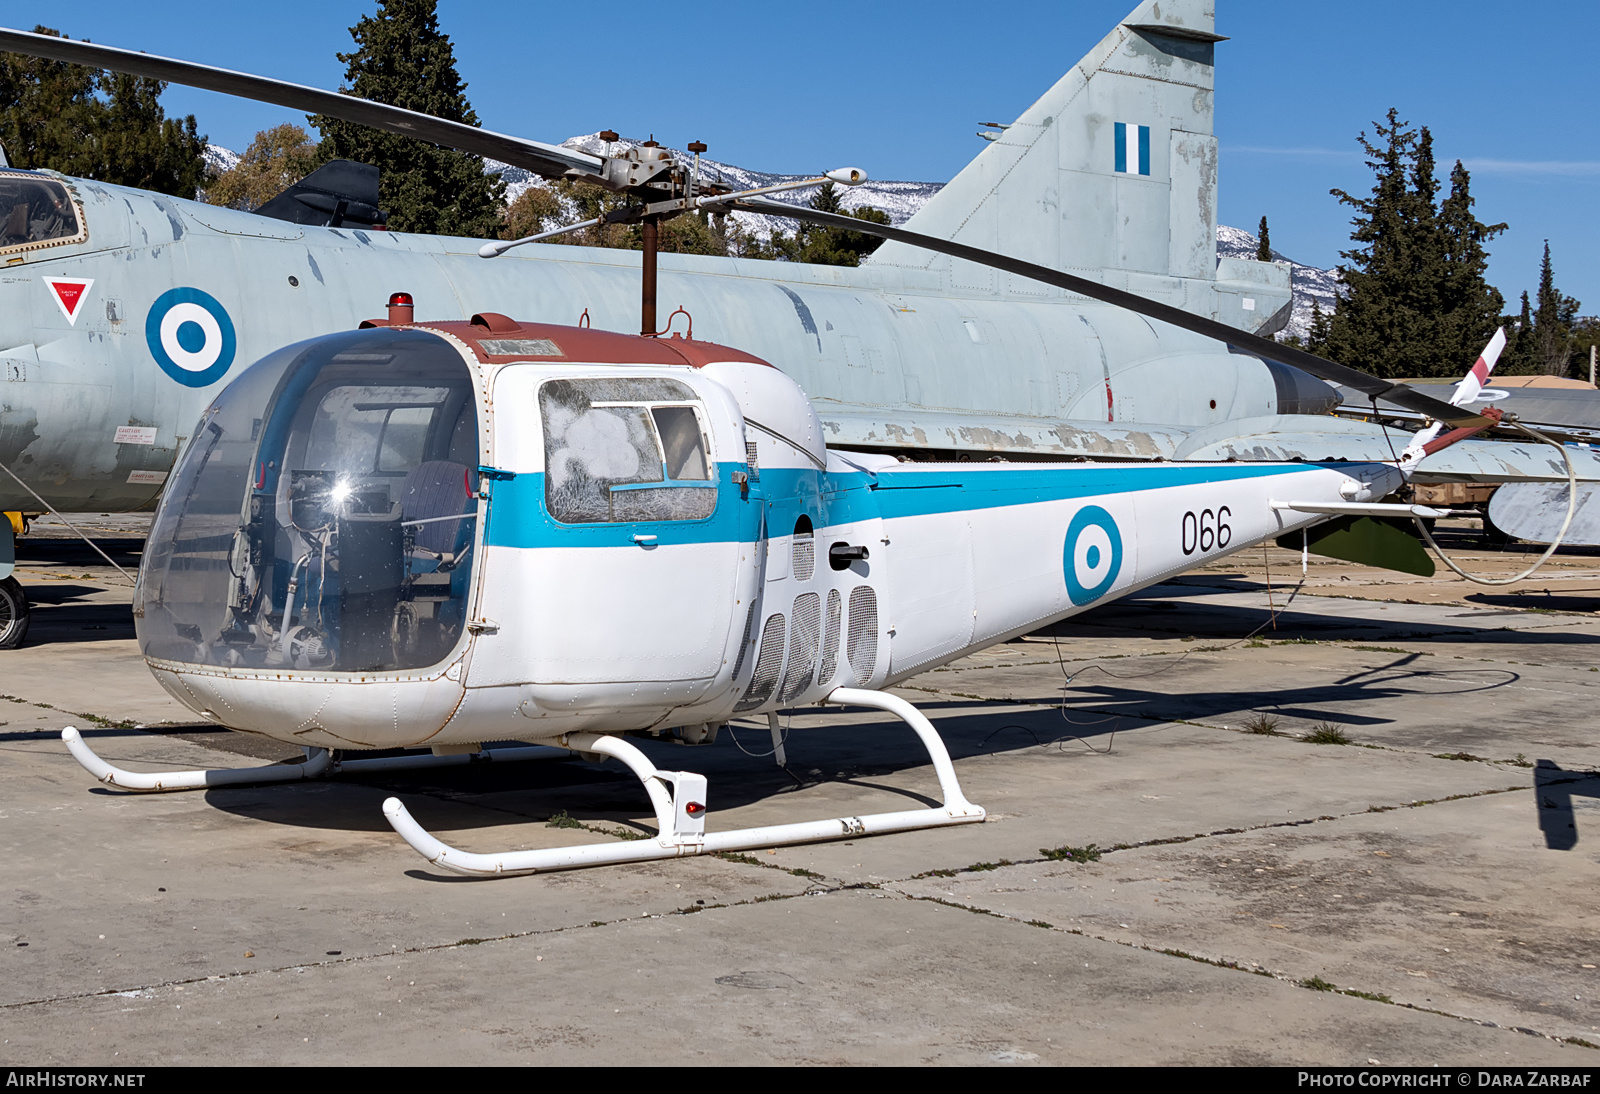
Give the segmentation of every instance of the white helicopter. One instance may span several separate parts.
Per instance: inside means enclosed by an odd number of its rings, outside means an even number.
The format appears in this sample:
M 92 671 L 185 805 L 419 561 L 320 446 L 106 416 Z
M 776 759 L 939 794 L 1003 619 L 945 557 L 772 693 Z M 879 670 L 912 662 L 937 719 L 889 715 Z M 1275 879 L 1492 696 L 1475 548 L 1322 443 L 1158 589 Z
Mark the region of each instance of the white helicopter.
M 523 874 L 983 821 L 985 810 L 966 800 L 939 735 L 915 707 L 883 690 L 910 676 L 1336 514 L 1440 516 L 1433 508 L 1379 502 L 1404 482 L 1416 460 L 1371 463 L 1049 464 L 902 463 L 889 456 L 828 451 L 812 401 L 785 373 L 742 351 L 678 336 L 655 339 L 478 314 L 469 321 L 417 323 L 409 296 L 394 294 L 386 320 L 286 347 L 245 370 L 207 409 L 176 469 L 154 523 L 133 603 L 141 649 L 161 685 L 188 708 L 225 726 L 305 746 L 307 762 L 253 769 L 135 773 L 106 764 L 71 727 L 62 736 L 81 764 L 108 786 L 146 792 L 300 780 L 346 771 L 551 757 L 618 758 L 640 778 L 658 818 L 655 839 L 489 854 L 450 848 L 426 832 L 395 797 L 383 804 L 390 825 L 431 863 L 470 875 Z M 668 734 L 690 743 L 712 742 L 729 719 L 818 702 L 881 708 L 908 722 L 928 749 L 942 789 L 941 807 L 720 832 L 708 831 L 705 776 L 658 769 L 626 736 Z M 349 760 L 352 751 L 426 748 L 413 756 Z M 533 747 L 483 750 L 491 740 L 528 741 Z

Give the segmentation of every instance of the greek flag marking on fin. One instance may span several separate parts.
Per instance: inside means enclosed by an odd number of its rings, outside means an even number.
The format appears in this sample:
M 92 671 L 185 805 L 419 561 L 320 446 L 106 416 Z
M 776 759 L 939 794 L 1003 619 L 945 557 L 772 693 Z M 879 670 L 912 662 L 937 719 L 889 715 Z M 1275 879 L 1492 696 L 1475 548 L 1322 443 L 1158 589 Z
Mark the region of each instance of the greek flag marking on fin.
M 1119 173 L 1137 174 L 1144 176 L 1150 176 L 1150 127 L 1133 123 L 1116 122 L 1114 126 L 1114 172 Z

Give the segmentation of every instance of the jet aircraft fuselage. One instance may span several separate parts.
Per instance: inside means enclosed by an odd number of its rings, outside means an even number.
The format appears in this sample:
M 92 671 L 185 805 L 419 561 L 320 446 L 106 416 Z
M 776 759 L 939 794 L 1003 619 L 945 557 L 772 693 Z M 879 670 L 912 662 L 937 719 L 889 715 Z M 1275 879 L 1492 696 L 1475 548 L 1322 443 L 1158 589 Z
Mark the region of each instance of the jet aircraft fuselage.
M 464 318 L 480 311 L 517 312 L 623 332 L 637 326 L 639 283 L 638 252 L 548 245 L 485 261 L 472 240 L 357 229 L 293 225 L 251 214 L 84 180 L 44 174 L 70 190 L 84 216 L 87 238 L 0 257 L 0 460 L 58 509 L 101 511 L 142 507 L 154 501 L 185 437 L 215 393 L 238 370 L 276 347 L 353 326 L 380 313 L 391 291 L 410 292 L 421 317 Z M 1149 459 L 1170 456 L 1190 431 L 1243 418 L 1326 409 L 1332 390 L 1305 375 L 1107 306 L 1067 300 L 1051 289 L 1030 300 L 988 295 L 953 296 L 924 272 L 891 267 L 836 268 L 732 258 L 662 255 L 662 310 L 682 305 L 698 336 L 745 347 L 775 362 L 819 400 L 832 444 L 869 448 L 1027 452 L 1048 456 Z M 0 478 L 0 510 L 39 508 L 15 482 Z

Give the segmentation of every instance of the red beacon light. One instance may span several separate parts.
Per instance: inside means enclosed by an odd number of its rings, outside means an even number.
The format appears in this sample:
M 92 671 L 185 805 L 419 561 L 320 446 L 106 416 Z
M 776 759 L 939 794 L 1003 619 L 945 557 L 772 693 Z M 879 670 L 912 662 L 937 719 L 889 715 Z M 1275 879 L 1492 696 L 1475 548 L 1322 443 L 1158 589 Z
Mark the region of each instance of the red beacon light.
M 395 292 L 390 295 L 387 306 L 388 310 L 388 323 L 396 325 L 411 325 L 414 321 L 414 302 L 411 294 L 404 292 Z

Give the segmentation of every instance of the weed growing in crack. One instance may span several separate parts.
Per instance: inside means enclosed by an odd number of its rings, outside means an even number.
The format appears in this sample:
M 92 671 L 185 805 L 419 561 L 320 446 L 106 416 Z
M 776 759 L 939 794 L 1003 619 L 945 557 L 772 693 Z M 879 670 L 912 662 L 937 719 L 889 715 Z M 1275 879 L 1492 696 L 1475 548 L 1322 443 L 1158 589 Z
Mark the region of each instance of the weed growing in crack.
M 756 866 L 765 866 L 766 864 L 752 856 L 733 852 L 713 852 L 711 856 L 727 861 Z
M 1394 1001 L 1388 995 L 1380 993 L 1374 993 L 1353 989 L 1338 989 L 1340 993 L 1349 996 L 1392 1005 Z
M 1351 739 L 1339 725 L 1329 722 L 1321 722 L 1312 727 L 1312 731 L 1302 738 L 1306 743 L 1321 744 L 1347 745 L 1353 743 Z
M 585 826 L 579 821 L 571 817 L 566 811 L 563 810 L 547 819 L 546 827 L 562 829 L 580 829 Z
M 1281 719 L 1263 712 L 1257 714 L 1242 725 L 1245 730 L 1249 734 L 1268 736 L 1286 736 L 1277 728 Z
M 1056 861 L 1067 860 L 1079 863 L 1086 863 L 1099 860 L 1104 851 L 1092 843 L 1083 847 L 1063 846 L 1053 849 L 1041 848 L 1040 853 L 1048 860 Z

